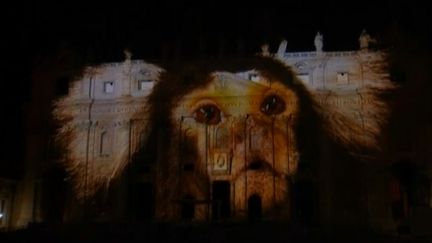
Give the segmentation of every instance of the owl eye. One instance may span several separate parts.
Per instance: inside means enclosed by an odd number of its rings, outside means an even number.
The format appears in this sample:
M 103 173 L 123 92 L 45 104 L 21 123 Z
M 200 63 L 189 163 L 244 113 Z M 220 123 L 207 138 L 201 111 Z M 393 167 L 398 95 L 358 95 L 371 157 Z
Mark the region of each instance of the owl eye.
M 282 113 L 286 108 L 286 104 L 284 100 L 279 96 L 275 95 L 270 95 L 266 97 L 265 97 L 262 103 L 260 108 L 261 112 L 267 115 L 276 115 Z
M 194 112 L 194 118 L 197 122 L 206 124 L 210 125 L 214 125 L 218 124 L 221 120 L 221 112 L 218 107 L 212 104 L 208 104 L 198 107 Z

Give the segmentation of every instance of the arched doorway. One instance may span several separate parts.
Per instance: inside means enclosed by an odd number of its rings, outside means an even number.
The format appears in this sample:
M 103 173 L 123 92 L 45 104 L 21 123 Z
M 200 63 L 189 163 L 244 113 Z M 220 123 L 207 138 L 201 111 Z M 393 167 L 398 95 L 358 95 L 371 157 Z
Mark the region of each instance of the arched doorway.
M 47 222 L 52 223 L 58 223 L 63 222 L 64 216 L 67 209 L 66 207 L 68 202 L 67 202 L 69 190 L 69 186 L 64 180 L 67 176 L 65 171 L 61 168 L 55 167 L 49 170 L 44 176 L 42 184 L 36 183 L 34 188 L 35 198 L 33 202 L 34 204 L 33 206 L 36 211 L 39 203 L 40 202 L 44 212 L 44 217 Z M 42 187 L 45 190 L 41 190 Z M 35 211 L 33 214 L 37 212 Z
M 227 218 L 231 217 L 230 216 L 230 182 L 226 181 L 214 181 L 212 187 L 212 219 L 217 220 Z
M 391 176 L 389 182 L 389 187 L 392 217 L 397 227 L 396 231 L 400 234 L 409 234 L 414 227 L 418 231 L 423 226 L 418 225 L 428 225 L 422 223 L 428 221 L 427 213 L 423 210 L 430 208 L 431 192 L 431 183 L 427 173 L 424 172 L 428 170 L 417 163 L 408 159 L 403 159 L 391 165 Z
M 191 195 L 185 195 L 183 199 L 181 205 L 181 218 L 186 220 L 190 220 L 194 218 L 195 216 L 195 209 L 194 200 L 195 198 Z
M 248 200 L 248 218 L 251 220 L 257 220 L 261 219 L 262 215 L 262 202 L 261 198 L 258 194 L 254 194 L 250 196 Z
M 132 211 L 135 216 L 135 219 L 139 221 L 148 220 L 153 218 L 154 212 L 154 202 L 153 187 L 152 183 L 148 182 L 140 182 L 135 184 L 134 192 L 133 197 L 133 204 L 134 206 Z
M 318 213 L 317 210 L 318 206 L 315 204 L 318 202 L 317 197 L 317 193 L 314 186 L 312 181 L 305 179 L 303 180 L 299 180 L 293 184 L 292 193 L 292 207 L 294 219 L 298 222 L 306 225 L 310 225 L 317 222 Z

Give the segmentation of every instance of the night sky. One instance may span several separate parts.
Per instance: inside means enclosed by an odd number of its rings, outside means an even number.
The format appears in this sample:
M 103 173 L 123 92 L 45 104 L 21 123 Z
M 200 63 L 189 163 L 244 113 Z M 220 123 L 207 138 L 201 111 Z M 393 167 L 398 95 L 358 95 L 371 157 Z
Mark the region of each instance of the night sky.
M 1 72 L 3 93 L 1 99 L 3 109 L 1 141 L 3 145 L 0 161 L 3 165 L 0 170 L 4 170 L 4 164 L 17 163 L 24 158 L 24 124 L 22 110 L 23 105 L 31 101 L 30 92 L 30 73 L 43 62 L 51 59 L 61 50 L 68 50 L 78 56 L 83 63 L 93 63 L 119 61 L 123 59 L 123 49 L 128 48 L 133 52 L 133 58 L 151 60 L 178 55 L 185 57 L 204 55 L 209 57 L 217 55 L 222 42 L 225 55 L 233 55 L 239 52 L 238 43 L 243 42 L 243 52 L 248 53 L 258 52 L 260 45 L 266 42 L 270 44 L 271 51 L 275 52 L 281 39 L 288 39 L 288 51 L 314 51 L 313 38 L 318 30 L 324 35 L 324 50 L 354 50 L 358 48 L 358 37 L 364 27 L 370 34 L 380 40 L 380 45 L 386 48 L 393 46 L 393 34 L 396 32 L 408 37 L 414 44 L 426 48 L 423 52 L 430 53 L 432 49 L 426 44 L 431 36 L 432 23 L 429 19 L 430 8 L 426 7 L 426 3 L 419 4 L 414 2 L 398 3 L 388 0 L 382 2 L 374 1 L 324 1 L 317 3 L 306 1 L 264 1 L 256 3 L 249 1 L 242 4 L 231 1 L 204 1 L 197 3 L 190 1 L 171 1 L 163 0 L 150 4 L 145 1 L 106 1 L 100 4 L 76 1 L 51 3 L 33 3 L 17 2 L 0 8 L 1 36 L 0 42 L 2 58 Z

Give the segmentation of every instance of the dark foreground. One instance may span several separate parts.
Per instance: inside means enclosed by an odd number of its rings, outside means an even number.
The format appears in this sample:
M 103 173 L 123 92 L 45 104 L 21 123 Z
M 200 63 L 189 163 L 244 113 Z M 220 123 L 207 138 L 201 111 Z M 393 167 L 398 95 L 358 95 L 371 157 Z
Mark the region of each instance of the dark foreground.
M 428 243 L 432 242 L 432 231 L 429 235 L 415 236 L 409 234 L 403 235 L 378 233 L 368 230 L 360 230 L 328 228 L 329 229 L 307 228 L 298 226 L 288 225 L 284 223 L 274 223 L 263 222 L 259 223 L 225 224 L 208 224 L 204 225 L 188 224 L 142 224 L 138 225 L 122 224 L 81 224 L 56 226 L 36 225 L 20 230 L 0 233 L 0 243 L 17 242 L 101 242 L 107 243 L 112 242 L 175 242 L 180 243 L 184 242 L 197 243 L 201 242 L 210 243 L 216 242 L 220 243 L 229 242 L 264 242 L 268 243 L 279 242 L 316 242 L 383 243 L 406 243 L 410 242 L 421 243 Z

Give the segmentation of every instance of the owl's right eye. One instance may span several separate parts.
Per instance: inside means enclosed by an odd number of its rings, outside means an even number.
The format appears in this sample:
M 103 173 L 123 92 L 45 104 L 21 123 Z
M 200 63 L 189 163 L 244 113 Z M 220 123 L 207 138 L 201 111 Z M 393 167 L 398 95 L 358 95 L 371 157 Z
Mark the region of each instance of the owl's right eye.
M 194 118 L 197 122 L 210 125 L 214 125 L 218 124 L 221 120 L 221 113 L 220 109 L 216 106 L 212 104 L 207 104 L 199 107 L 193 112 Z

